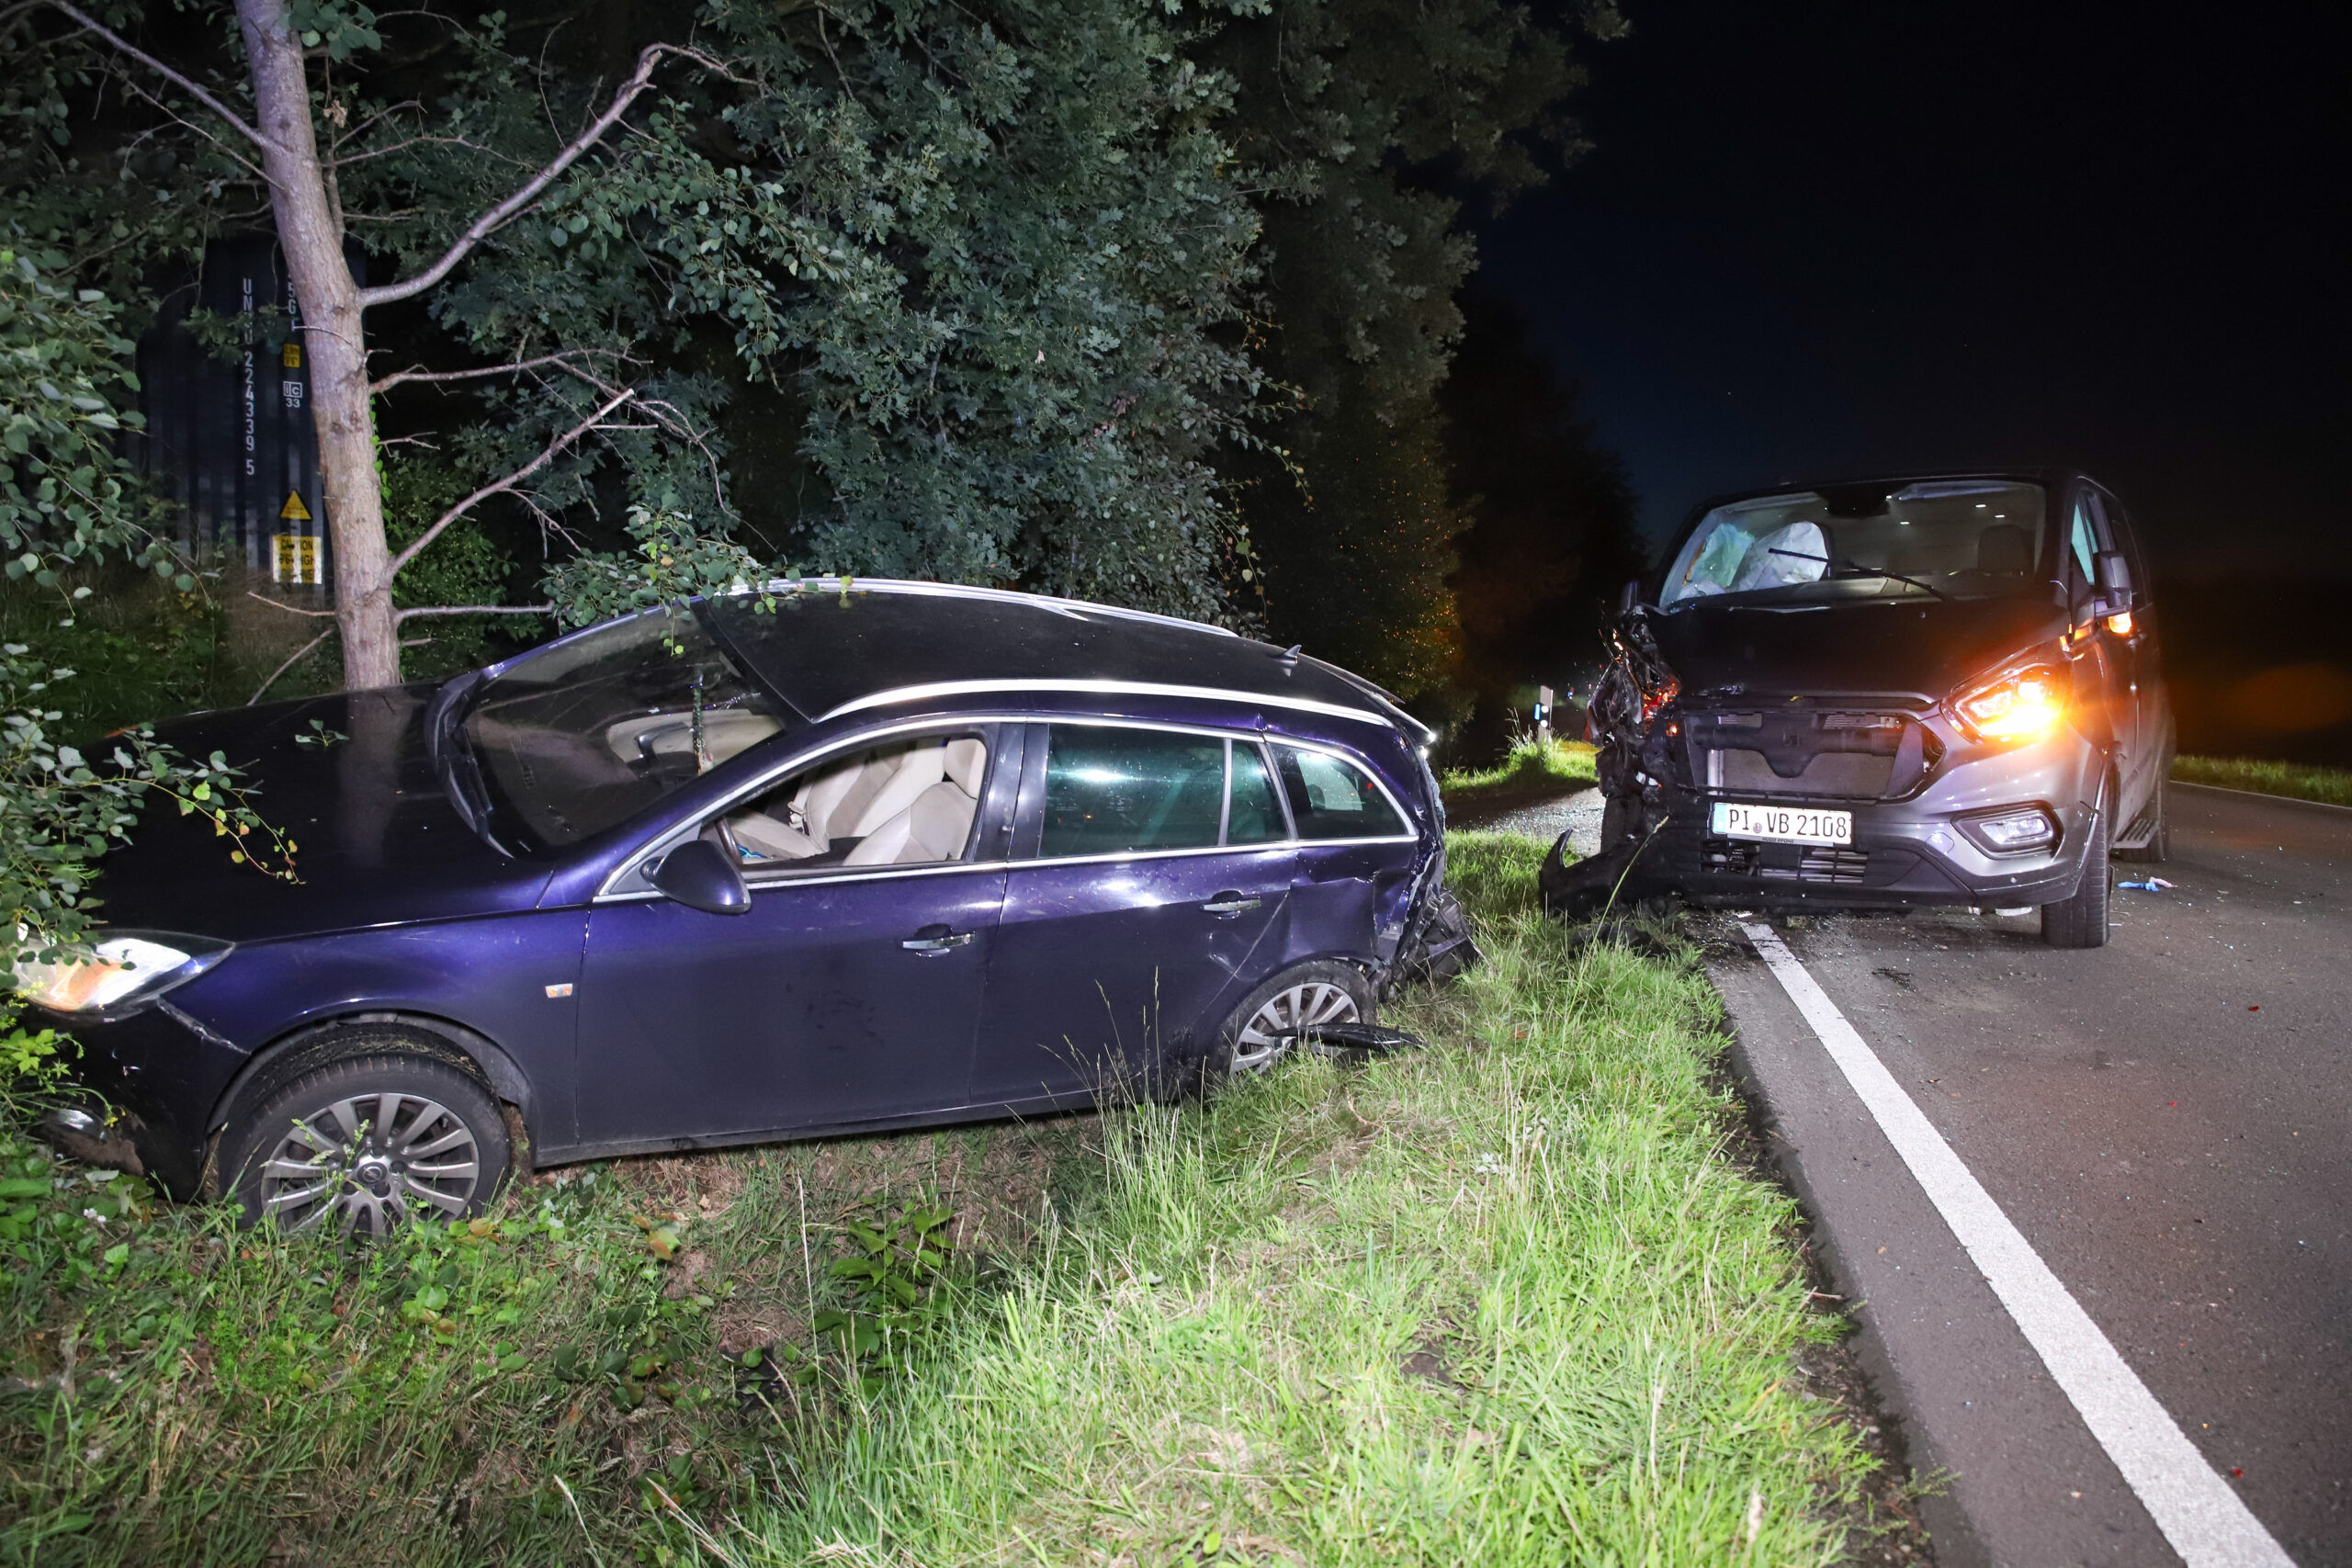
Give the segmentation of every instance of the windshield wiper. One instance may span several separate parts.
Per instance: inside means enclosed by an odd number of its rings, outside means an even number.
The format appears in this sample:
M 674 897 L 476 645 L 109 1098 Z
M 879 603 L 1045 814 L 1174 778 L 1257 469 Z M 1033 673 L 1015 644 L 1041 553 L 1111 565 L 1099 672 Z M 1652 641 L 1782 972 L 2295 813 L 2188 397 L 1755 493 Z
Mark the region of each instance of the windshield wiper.
M 1899 581 L 1921 589 L 1941 601 L 1950 602 L 1950 596 L 1923 581 L 1886 570 L 1865 567 L 1847 558 L 1830 558 L 1768 547 L 1768 554 L 1818 562 L 1831 568 L 1833 574 L 1841 573 L 1850 577 L 1873 577 Z

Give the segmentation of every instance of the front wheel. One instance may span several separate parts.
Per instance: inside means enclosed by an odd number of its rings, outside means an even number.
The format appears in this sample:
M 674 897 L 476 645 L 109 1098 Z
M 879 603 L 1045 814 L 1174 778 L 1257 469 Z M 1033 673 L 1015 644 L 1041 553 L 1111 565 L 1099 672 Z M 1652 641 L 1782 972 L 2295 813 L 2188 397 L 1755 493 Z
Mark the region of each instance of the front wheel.
M 330 1228 L 344 1234 L 383 1235 L 403 1222 L 467 1219 L 481 1211 L 507 1172 L 511 1154 L 506 1127 L 497 1103 L 476 1080 L 451 1065 L 420 1055 L 373 1052 L 335 1060 L 301 1074 L 272 1093 L 230 1130 L 222 1146 L 222 1168 L 234 1174 L 231 1190 L 251 1224 L 271 1220 L 291 1232 Z
M 2101 947 L 2107 944 L 2110 931 L 2110 896 L 2113 878 L 2110 852 L 2109 808 L 2115 794 L 2110 790 L 2094 816 L 2078 887 L 2068 898 L 2041 907 L 2042 937 L 2046 944 L 2061 949 L 2086 949 Z
M 1376 1002 L 1372 985 L 1361 970 L 1343 963 L 1318 960 L 1289 970 L 1259 987 L 1236 1008 L 1219 1034 L 1216 1076 L 1227 1078 L 1267 1071 L 1287 1055 L 1299 1034 L 1316 1026 L 1335 1022 L 1375 1022 Z

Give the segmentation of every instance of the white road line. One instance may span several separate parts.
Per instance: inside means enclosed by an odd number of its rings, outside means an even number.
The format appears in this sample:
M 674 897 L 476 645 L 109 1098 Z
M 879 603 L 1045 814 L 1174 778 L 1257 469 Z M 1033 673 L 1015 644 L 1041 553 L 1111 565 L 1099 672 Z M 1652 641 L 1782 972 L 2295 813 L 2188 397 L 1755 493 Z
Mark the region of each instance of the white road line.
M 2087 1426 L 2188 1568 L 2293 1568 L 2292 1561 L 2195 1447 L 1896 1081 L 1877 1055 L 1768 924 L 1743 922 L 1743 930 Z

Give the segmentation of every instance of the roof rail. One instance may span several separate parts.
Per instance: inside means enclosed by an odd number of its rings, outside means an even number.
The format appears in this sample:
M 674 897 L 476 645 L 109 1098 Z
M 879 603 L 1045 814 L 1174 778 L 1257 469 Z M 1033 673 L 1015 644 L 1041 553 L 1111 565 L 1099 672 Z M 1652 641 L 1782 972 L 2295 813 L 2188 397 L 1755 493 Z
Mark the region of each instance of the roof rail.
M 755 589 L 749 584 L 711 596 L 763 592 L 879 592 L 972 599 L 1036 606 L 1078 618 L 1102 616 L 1153 623 L 1227 637 L 1238 636 L 1228 628 L 1161 614 L 1023 592 L 933 581 L 831 576 L 774 579 Z

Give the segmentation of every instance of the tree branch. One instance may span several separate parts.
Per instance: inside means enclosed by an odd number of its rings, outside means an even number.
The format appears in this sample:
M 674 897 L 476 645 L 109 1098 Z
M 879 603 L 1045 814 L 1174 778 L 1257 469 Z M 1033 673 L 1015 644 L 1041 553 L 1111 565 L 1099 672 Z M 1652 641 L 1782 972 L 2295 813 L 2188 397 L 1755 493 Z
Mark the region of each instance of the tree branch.
M 264 133 L 239 117 L 218 98 L 187 76 L 133 45 L 65 0 L 46 0 L 55 9 L 78 24 L 83 30 L 95 33 L 119 52 L 143 64 L 176 85 L 266 152 L 276 150 L 273 143 Z
M 404 371 L 392 374 L 372 383 L 368 389 L 371 396 L 382 394 L 397 385 L 409 382 L 437 383 L 480 378 L 513 373 L 517 374 L 548 365 L 559 365 L 570 369 L 569 361 L 575 354 L 602 354 L 616 358 L 625 357 L 613 350 L 589 349 L 559 352 L 526 360 L 483 367 L 444 372 Z M 609 393 L 613 389 L 602 388 Z
M 331 626 L 321 632 L 279 665 L 260 685 L 245 705 L 255 705 L 277 681 L 334 632 L 335 628 Z
M 331 610 L 311 610 L 287 604 L 249 590 L 247 596 L 274 608 L 294 615 L 311 617 L 333 617 L 336 612 Z
M 419 135 L 345 156 L 341 155 L 322 159 L 322 166 L 337 169 L 366 161 L 396 153 L 417 145 L 443 145 L 457 146 L 508 162 L 515 162 L 492 149 L 461 137 Z
M 404 621 L 411 617 L 474 615 L 551 615 L 555 608 L 551 603 L 521 606 L 495 606 L 486 605 L 426 607 L 399 610 L 395 612 L 396 621 Z
M 449 509 L 421 536 L 394 557 L 386 574 L 387 581 L 394 577 L 423 549 L 429 546 L 445 529 L 490 496 L 512 490 L 554 460 L 560 454 L 599 425 L 607 414 L 637 395 L 632 389 L 623 389 L 586 420 L 556 437 L 540 454 L 520 468 L 476 491 Z
M 266 189 L 272 183 L 266 172 L 243 155 L 234 152 L 232 146 L 208 128 L 183 115 L 173 106 L 145 87 L 126 78 L 123 85 L 126 92 L 154 106 L 173 121 L 202 138 L 224 157 L 236 164 L 252 176 L 254 183 Z
M 403 300 L 434 287 L 486 238 L 533 204 L 545 190 L 618 122 L 638 97 L 650 86 L 652 72 L 663 54 L 676 54 L 723 73 L 724 67 L 701 51 L 686 47 L 658 43 L 648 46 L 639 55 L 635 73 L 619 89 L 605 111 L 514 194 L 478 219 L 424 272 L 395 283 L 359 290 L 362 309 Z

